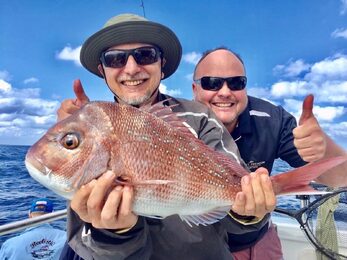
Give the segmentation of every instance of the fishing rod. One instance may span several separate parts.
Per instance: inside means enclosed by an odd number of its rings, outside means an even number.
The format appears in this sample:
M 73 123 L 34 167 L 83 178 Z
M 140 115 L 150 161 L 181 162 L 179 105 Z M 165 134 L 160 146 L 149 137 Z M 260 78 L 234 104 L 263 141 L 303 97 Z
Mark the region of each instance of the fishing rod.
M 141 5 L 140 6 L 142 7 L 143 13 L 143 17 L 146 17 L 145 10 L 145 8 L 143 0 L 141 0 Z

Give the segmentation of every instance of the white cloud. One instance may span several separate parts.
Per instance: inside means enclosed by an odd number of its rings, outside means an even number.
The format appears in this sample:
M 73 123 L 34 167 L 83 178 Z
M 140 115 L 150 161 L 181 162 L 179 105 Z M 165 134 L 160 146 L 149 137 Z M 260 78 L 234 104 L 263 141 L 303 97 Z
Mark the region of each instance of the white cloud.
M 33 77 L 26 79 L 23 81 L 25 85 L 26 84 L 33 83 L 37 83 L 39 80 L 37 78 Z
M 167 86 L 161 83 L 159 87 L 160 92 L 164 94 L 171 95 L 169 96 L 177 97 L 181 95 L 182 93 L 180 89 L 175 89 L 171 90 L 167 88 Z
M 325 106 L 325 107 L 315 104 L 314 103 L 313 112 L 313 113 L 319 122 L 330 122 L 330 123 L 339 118 L 343 116 L 347 109 L 342 106 Z M 302 105 L 303 101 L 302 100 L 290 99 L 286 99 L 285 98 L 283 107 L 294 116 L 297 120 L 300 118 L 302 111 Z
M 346 109 L 342 106 L 329 106 L 323 107 L 316 105 L 315 105 L 313 109 L 314 114 L 318 117 L 317 118 L 320 122 L 322 121 L 331 122 L 340 117 L 346 112 Z
M 74 49 L 69 46 L 65 47 L 60 52 L 56 54 L 56 58 L 62 60 L 73 61 L 76 65 L 81 66 L 82 66 L 80 62 L 80 56 L 81 46 L 78 47 Z
M 0 79 L 7 81 L 9 81 L 11 77 L 8 71 L 4 70 L 5 71 L 0 71 Z
M 248 87 L 249 94 L 257 96 L 261 98 L 266 99 L 275 104 L 280 104 L 298 120 L 302 112 L 302 103 L 306 95 L 313 94 L 315 98 L 313 112 L 325 132 L 333 138 L 334 136 L 340 143 L 347 138 L 347 114 L 347 55 L 341 54 L 337 54 L 316 62 L 307 67 L 303 66 L 304 62 L 300 63 L 296 62 L 290 62 L 284 65 L 279 65 L 274 68 L 274 72 L 281 76 L 285 75 L 289 78 L 274 83 L 271 87 L 255 88 Z M 347 142 L 344 142 L 343 146 L 347 146 Z M 305 70 L 299 69 L 304 67 Z M 300 78 L 297 77 L 298 73 Z M 297 70 L 292 68 L 298 68 Z
M 298 76 L 302 73 L 306 71 L 310 68 L 310 64 L 306 64 L 302 59 L 301 59 L 294 61 L 290 61 L 285 65 L 278 65 L 274 67 L 273 72 L 277 75 L 283 76 L 286 77 L 294 77 Z
M 191 82 L 192 82 L 194 73 L 189 73 L 191 74 L 188 74 L 184 77 Z
M 281 81 L 273 84 L 270 90 L 271 97 L 269 97 L 267 88 L 258 92 L 258 96 L 271 98 L 278 99 L 286 98 L 303 97 L 309 94 L 314 94 L 316 102 L 347 103 L 347 81 L 326 81 L 318 84 L 314 82 L 300 81 Z
M 342 4 L 340 12 L 341 15 L 343 15 L 347 13 L 347 0 L 341 0 L 341 4 Z
M 284 106 L 286 110 L 292 114 L 297 118 L 300 116 L 302 107 L 302 101 L 294 99 L 284 99 L 283 101 L 284 103 L 283 108 Z
M 21 89 L 13 88 L 11 84 L 1 79 L 0 82 L 0 138 L 1 142 L 8 142 L 5 140 L 13 140 L 14 137 L 19 138 L 26 144 L 30 144 L 33 140 L 37 140 L 46 130 L 56 122 L 56 111 L 59 106 L 59 101 L 40 99 L 40 88 L 31 88 Z
M 0 79 L 0 98 L 3 95 L 8 93 L 11 92 L 12 88 L 10 84 L 9 83 L 2 79 Z
M 187 53 L 182 56 L 183 60 L 188 63 L 195 65 L 196 65 L 199 60 L 200 59 L 202 55 L 201 53 L 198 53 L 194 51 L 193 52 Z
M 11 84 L 5 81 L 1 80 L 0 81 L 0 98 L 6 98 L 11 97 L 15 98 L 20 99 L 28 97 L 34 98 L 32 97 L 39 97 L 40 93 L 40 89 L 38 88 L 34 88 L 18 89 L 14 89 Z
M 306 80 L 308 80 L 316 82 L 322 82 L 330 79 L 335 80 L 347 80 L 347 55 L 338 54 L 333 57 L 329 57 L 312 65 L 311 70 L 305 77 Z
M 56 94 L 53 93 L 51 96 L 52 99 L 57 100 L 61 99 L 62 97 L 60 95 Z
M 347 29 L 341 28 L 339 29 L 337 29 L 333 32 L 332 32 L 331 36 L 334 38 L 342 38 L 347 39 Z
M 311 93 L 315 93 L 315 98 L 318 102 L 322 102 L 343 103 L 347 104 L 347 81 L 326 81 L 316 86 L 315 90 Z
M 322 123 L 321 126 L 325 131 L 327 133 L 332 137 L 341 137 L 342 140 L 347 140 L 347 123 L 346 121 L 334 124 L 332 124 Z
M 268 99 L 269 95 L 269 89 L 268 89 L 265 87 L 247 87 L 247 93 L 252 96 L 260 98 L 266 100 L 271 103 L 275 105 L 278 105 L 278 103 L 272 100 L 270 100 Z
M 309 87 L 307 82 L 305 81 L 291 81 L 293 82 L 287 81 L 282 81 L 274 84 L 271 88 L 271 94 L 274 98 L 291 97 L 297 96 L 301 96 L 305 95 L 309 93 Z
M 264 93 L 260 93 L 262 97 L 266 97 L 270 99 L 300 98 L 302 98 L 309 94 L 314 94 L 316 102 L 347 103 L 347 56 L 342 54 L 338 54 L 317 62 L 313 64 L 306 74 L 302 75 L 303 79 L 299 80 L 295 78 L 276 82 L 271 86 L 269 90 L 264 89 Z M 276 71 L 291 71 L 284 65 L 278 65 Z M 288 64 L 289 68 L 292 64 Z M 269 91 L 271 95 L 269 97 Z

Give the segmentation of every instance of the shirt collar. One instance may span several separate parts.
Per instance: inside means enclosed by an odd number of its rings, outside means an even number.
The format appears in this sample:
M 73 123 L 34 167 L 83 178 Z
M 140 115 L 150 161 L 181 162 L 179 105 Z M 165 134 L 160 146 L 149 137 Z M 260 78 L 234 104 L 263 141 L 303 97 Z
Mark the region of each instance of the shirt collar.
M 36 226 L 31 226 L 33 227 L 26 228 L 24 232 L 25 232 L 41 227 L 47 227 L 45 228 L 49 227 L 53 227 L 48 223 L 44 223 Z
M 233 132 L 232 133 L 233 138 L 235 139 L 239 137 L 244 134 L 250 134 L 252 131 L 251 125 L 250 108 L 249 100 L 248 98 L 248 103 L 245 109 L 240 115 L 238 118 L 238 122 Z

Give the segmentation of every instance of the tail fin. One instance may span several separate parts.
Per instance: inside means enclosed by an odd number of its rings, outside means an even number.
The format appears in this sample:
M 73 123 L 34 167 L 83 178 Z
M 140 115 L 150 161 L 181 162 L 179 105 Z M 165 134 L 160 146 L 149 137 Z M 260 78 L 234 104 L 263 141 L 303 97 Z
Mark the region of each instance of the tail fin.
M 308 191 L 314 191 L 308 184 L 313 180 L 317 178 L 325 172 L 330 169 L 346 161 L 347 161 L 347 156 L 339 156 L 320 160 L 316 162 L 308 164 L 285 173 L 279 174 L 271 177 L 272 182 L 274 191 L 276 195 L 286 194 L 291 193 L 295 193 Z

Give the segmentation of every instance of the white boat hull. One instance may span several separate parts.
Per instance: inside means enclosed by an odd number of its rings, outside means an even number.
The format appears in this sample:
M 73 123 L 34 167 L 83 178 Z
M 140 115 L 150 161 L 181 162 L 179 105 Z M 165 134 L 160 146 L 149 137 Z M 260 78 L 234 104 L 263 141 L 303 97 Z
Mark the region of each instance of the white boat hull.
M 315 248 L 308 239 L 304 233 L 300 228 L 299 223 L 294 219 L 287 217 L 274 217 L 273 215 L 272 220 L 275 224 L 277 228 L 277 231 L 281 240 L 282 248 L 284 256 L 284 260 L 316 260 Z M 339 248 L 339 252 L 347 256 L 347 245 L 341 245 L 342 243 L 339 244 L 342 246 Z M 347 237 L 347 231 L 341 231 L 340 229 L 338 233 L 345 232 Z

